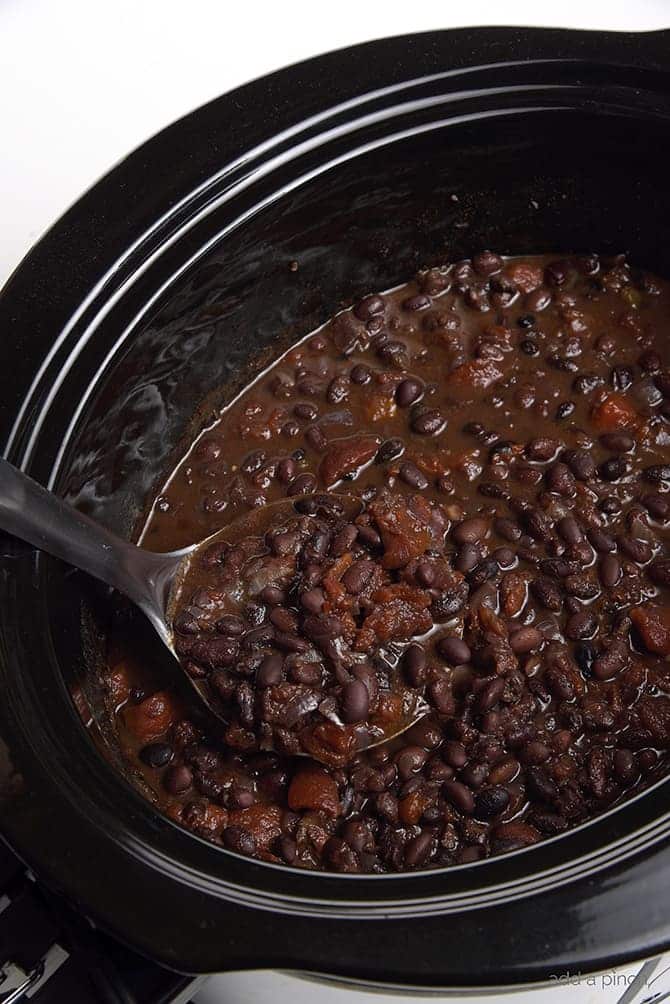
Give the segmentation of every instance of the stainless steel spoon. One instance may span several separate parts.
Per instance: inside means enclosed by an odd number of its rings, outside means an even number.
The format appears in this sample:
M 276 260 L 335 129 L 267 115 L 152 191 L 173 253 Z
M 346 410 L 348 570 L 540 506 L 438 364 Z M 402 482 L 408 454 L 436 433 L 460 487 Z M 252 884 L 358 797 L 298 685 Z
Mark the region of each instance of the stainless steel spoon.
M 211 712 L 224 721 L 225 715 L 213 691 L 189 675 L 176 655 L 171 620 L 179 595 L 180 586 L 197 554 L 218 542 L 265 535 L 270 528 L 296 515 L 295 503 L 300 499 L 286 499 L 257 508 L 200 542 L 169 553 L 150 552 L 118 537 L 5 461 L 0 458 L 0 529 L 5 531 L 88 573 L 124 594 L 143 611 L 163 643 L 174 657 L 182 673 Z M 392 733 L 364 744 L 359 749 L 380 745 L 403 733 L 428 712 L 428 706 L 419 697 L 408 702 L 406 714 Z M 360 511 L 361 503 L 352 496 L 335 494 L 325 497 L 337 499 L 346 518 L 353 519 Z

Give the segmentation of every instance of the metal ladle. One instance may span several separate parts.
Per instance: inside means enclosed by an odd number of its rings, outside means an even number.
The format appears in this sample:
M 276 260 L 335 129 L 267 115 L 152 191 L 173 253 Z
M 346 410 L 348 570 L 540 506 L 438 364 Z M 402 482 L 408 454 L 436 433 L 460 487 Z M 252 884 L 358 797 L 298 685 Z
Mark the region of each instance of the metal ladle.
M 285 499 L 255 509 L 198 543 L 167 553 L 151 552 L 121 539 L 5 461 L 0 459 L 0 528 L 42 550 L 86 572 L 122 593 L 142 610 L 200 699 L 217 718 L 226 721 L 222 708 L 212 689 L 190 676 L 175 652 L 172 617 L 180 597 L 180 587 L 198 553 L 221 541 L 238 541 L 247 537 L 263 537 L 271 527 L 297 516 L 296 503 L 319 495 Z M 357 751 L 386 743 L 407 730 L 428 712 L 428 705 L 419 697 L 406 689 L 403 718 L 393 723 L 392 732 L 370 737 Z M 361 503 L 349 495 L 325 494 L 326 498 L 338 499 L 344 518 L 353 519 L 360 512 Z

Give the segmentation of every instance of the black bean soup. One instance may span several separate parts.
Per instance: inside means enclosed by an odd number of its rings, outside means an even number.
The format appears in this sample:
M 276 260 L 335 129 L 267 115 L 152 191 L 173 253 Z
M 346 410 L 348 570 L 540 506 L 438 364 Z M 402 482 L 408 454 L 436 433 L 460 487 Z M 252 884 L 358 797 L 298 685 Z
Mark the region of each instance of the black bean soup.
M 562 833 L 630 795 L 665 769 L 670 726 L 670 284 L 633 268 L 622 258 L 506 258 L 484 251 L 466 261 L 425 271 L 391 293 L 369 295 L 292 348 L 247 388 L 195 442 L 155 501 L 141 540 L 149 549 L 166 550 L 197 541 L 264 504 L 289 497 L 295 503 L 265 532 L 213 546 L 197 562 L 175 619 L 177 649 L 189 673 L 210 687 L 225 708 L 227 724 L 204 721 L 140 659 L 125 631 L 113 640 L 106 682 L 124 755 L 167 816 L 219 845 L 264 861 L 349 873 L 383 873 L 472 862 Z M 419 704 L 429 712 L 400 736 L 366 751 L 362 748 L 394 732 Z

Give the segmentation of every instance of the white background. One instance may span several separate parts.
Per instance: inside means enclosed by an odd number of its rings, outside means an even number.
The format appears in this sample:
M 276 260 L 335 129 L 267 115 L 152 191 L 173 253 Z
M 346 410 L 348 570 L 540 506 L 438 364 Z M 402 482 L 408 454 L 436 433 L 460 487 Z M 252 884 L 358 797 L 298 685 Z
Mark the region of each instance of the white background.
M 291 62 L 328 50 L 386 35 L 466 25 L 514 24 L 625 30 L 651 30 L 670 26 L 670 0 L 562 0 L 552 5 L 538 0 L 359 0 L 87 0 L 0 0 L 0 95 L 2 142 L 0 161 L 0 286 L 39 236 L 90 185 L 133 148 L 178 117 L 236 85 Z M 251 974 L 212 979 L 197 998 L 203 1004 L 257 1000 L 303 1004 L 318 998 L 321 1004 L 351 1004 L 352 994 L 299 981 L 283 974 Z M 621 990 L 566 988 L 524 994 L 514 1000 L 608 1004 L 619 998 Z M 402 998 L 364 997 L 376 1004 L 396 1004 Z
M 0 198 L 0 286 L 36 239 L 91 184 L 132 149 L 171 121 L 232 87 L 288 63 L 328 50 L 385 35 L 475 24 L 537 24 L 569 27 L 647 30 L 670 26 L 670 0 L 563 0 L 553 4 L 536 0 L 261 0 L 7 0 L 0 0 L 0 101 L 1 113 Z

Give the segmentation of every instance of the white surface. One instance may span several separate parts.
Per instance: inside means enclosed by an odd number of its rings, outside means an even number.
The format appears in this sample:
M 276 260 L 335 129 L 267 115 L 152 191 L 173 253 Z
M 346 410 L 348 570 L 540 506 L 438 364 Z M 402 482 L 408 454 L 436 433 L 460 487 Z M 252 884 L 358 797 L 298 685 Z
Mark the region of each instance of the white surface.
M 476 24 L 537 24 L 570 27 L 650 30 L 670 26 L 670 0 L 565 0 L 553 5 L 532 0 L 467 0 L 424 0 L 420 3 L 395 0 L 340 0 L 326 3 L 307 0 L 113 0 L 0 0 L 0 100 L 2 104 L 2 155 L 0 159 L 0 217 L 3 226 L 0 253 L 0 286 L 40 234 L 88 187 L 122 157 L 162 127 L 201 104 L 239 84 L 281 66 L 318 53 L 384 35 Z
M 409 3 L 396 0 L 342 0 L 332 3 L 298 0 L 281 3 L 271 0 L 79 0 L 0 0 L 0 92 L 2 103 L 2 155 L 0 159 L 1 285 L 37 238 L 77 197 L 128 152 L 174 119 L 235 86 L 278 67 L 327 50 L 386 35 L 476 24 L 528 24 L 623 30 L 651 30 L 670 26 L 670 0 L 565 0 L 553 6 L 528 0 L 468 0 L 468 4 L 437 0 Z M 333 985 L 319 985 L 281 973 L 262 972 L 214 976 L 197 996 L 197 1004 L 244 1004 L 261 1001 L 304 1004 L 351 1004 L 352 994 Z M 637 967 L 622 970 L 618 983 L 606 976 L 594 986 L 586 982 L 513 995 L 522 1004 L 615 1004 Z M 360 994 L 359 1001 L 396 1004 L 406 997 Z
M 446 1004 L 618 1004 L 634 980 L 640 967 L 634 965 L 591 977 L 576 977 L 570 982 L 558 983 L 551 987 L 502 994 L 437 997 L 426 996 L 422 997 L 361 991 L 354 992 L 346 987 L 296 977 L 288 973 L 265 971 L 227 974 L 210 978 L 205 985 L 195 996 L 193 1004 L 295 1004 L 361 1004 L 408 1004 L 412 1001 L 423 1001 L 427 1004 L 442 1002 Z M 657 990 L 657 985 L 641 988 L 643 997 Z M 641 998 L 637 996 L 634 1004 L 641 1004 Z

